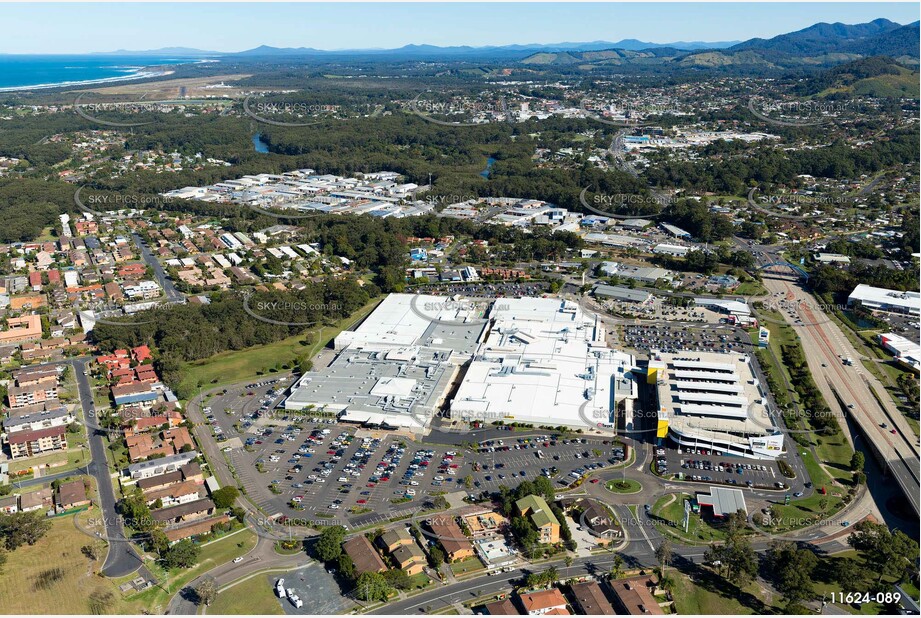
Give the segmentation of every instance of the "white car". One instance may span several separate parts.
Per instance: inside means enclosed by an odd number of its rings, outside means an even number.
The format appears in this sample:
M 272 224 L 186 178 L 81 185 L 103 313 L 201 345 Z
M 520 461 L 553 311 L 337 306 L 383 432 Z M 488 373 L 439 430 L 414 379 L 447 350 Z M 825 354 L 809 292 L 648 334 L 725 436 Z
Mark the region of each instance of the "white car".
M 339 509 L 340 507 L 340 505 L 336 504 L 332 504 L 328 507 L 331 509 Z
M 235 564 L 237 564 L 243 561 L 243 557 L 241 556 L 238 557 L 233 560 L 234 565 Z
M 414 496 L 416 495 L 416 491 L 413 489 L 407 489 L 405 493 L 409 496 Z

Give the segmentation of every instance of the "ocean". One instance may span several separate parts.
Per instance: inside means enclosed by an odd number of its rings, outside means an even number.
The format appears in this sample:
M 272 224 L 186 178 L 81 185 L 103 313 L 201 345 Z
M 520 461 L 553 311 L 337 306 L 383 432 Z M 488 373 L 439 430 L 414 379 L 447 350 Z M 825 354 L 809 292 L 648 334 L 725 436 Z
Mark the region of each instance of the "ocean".
M 163 67 L 167 65 L 175 65 L 199 61 L 199 59 L 181 58 L 163 58 L 148 56 L 55 55 L 0 55 L 0 91 L 6 91 L 125 80 L 154 76 L 163 73 Z

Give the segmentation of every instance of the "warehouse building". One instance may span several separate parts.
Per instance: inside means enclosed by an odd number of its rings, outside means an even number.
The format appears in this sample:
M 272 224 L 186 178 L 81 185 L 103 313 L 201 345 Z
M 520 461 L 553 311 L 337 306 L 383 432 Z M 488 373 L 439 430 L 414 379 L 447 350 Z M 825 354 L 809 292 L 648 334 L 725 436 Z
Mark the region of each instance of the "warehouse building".
M 921 313 L 921 295 L 917 292 L 905 292 L 873 287 L 865 284 L 858 284 L 848 298 L 848 307 L 858 305 L 870 310 L 906 314 L 917 316 Z

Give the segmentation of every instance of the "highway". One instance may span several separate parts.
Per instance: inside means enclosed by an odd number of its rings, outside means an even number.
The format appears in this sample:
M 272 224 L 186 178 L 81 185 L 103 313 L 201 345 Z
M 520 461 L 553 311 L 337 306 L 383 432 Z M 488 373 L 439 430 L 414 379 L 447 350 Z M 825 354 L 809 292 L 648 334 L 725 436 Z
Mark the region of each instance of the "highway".
M 771 294 L 781 294 L 777 297 L 795 306 L 795 318 L 787 312 L 781 312 L 786 322 L 792 326 L 801 339 L 808 366 L 826 402 L 833 411 L 848 415 L 861 429 L 869 442 L 880 456 L 907 497 L 915 512 L 919 514 L 919 496 L 921 489 L 919 482 L 919 468 L 921 464 L 915 435 L 904 416 L 896 409 L 883 385 L 859 363 L 861 356 L 840 329 L 823 310 L 812 296 L 796 281 L 764 273 L 763 284 Z M 855 360 L 855 366 L 846 366 L 842 360 L 849 357 Z M 840 397 L 846 407 L 839 405 L 836 395 Z M 844 419 L 840 418 L 842 428 L 846 430 Z M 880 397 L 879 402 L 874 396 L 871 388 Z

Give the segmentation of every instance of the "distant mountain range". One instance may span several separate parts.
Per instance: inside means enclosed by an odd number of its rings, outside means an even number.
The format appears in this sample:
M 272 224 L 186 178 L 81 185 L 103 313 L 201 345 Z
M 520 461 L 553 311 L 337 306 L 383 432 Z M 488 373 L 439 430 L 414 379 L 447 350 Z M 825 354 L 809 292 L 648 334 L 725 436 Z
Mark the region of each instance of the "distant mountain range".
M 412 44 L 392 49 L 371 48 L 361 49 L 325 50 L 308 47 L 282 48 L 265 45 L 239 52 L 217 52 L 181 47 L 169 47 L 151 50 L 120 50 L 109 52 L 98 52 L 94 55 L 207 57 L 274 56 L 314 56 L 327 55 L 334 56 L 357 55 L 452 56 L 498 54 L 526 54 L 538 51 L 588 51 L 612 49 L 637 50 L 659 48 L 671 48 L 688 51 L 704 49 L 724 49 L 736 45 L 738 41 L 707 42 L 699 41 L 686 42 L 682 41 L 664 44 L 645 42 L 635 39 L 626 39 L 616 42 L 601 41 L 585 42 L 568 42 L 553 44 L 515 44 L 495 46 L 449 46 L 445 47 L 422 44 Z
M 149 56 L 162 58 L 168 56 L 173 56 L 185 58 L 194 57 L 213 57 L 223 55 L 221 52 L 208 51 L 184 47 L 165 47 L 160 49 L 135 51 L 129 50 L 119 50 L 108 52 L 96 52 L 91 55 L 120 56 Z
M 633 39 L 617 41 L 568 42 L 553 44 L 519 44 L 481 47 L 463 46 L 408 45 L 393 49 L 364 49 L 324 50 L 308 47 L 282 48 L 265 45 L 236 53 L 225 53 L 178 47 L 139 51 L 120 50 L 102 54 L 166 57 L 281 60 L 300 58 L 375 58 L 392 60 L 409 59 L 461 59 L 484 61 L 520 62 L 527 65 L 559 66 L 572 65 L 615 65 L 634 64 L 708 68 L 730 67 L 785 68 L 804 66 L 830 66 L 871 56 L 887 56 L 907 65 L 919 65 L 919 21 L 905 26 L 883 18 L 862 24 L 818 23 L 801 30 L 766 39 L 756 38 L 745 41 L 652 43 Z
M 545 65 L 592 64 L 621 64 L 636 62 L 665 64 L 670 63 L 688 67 L 760 66 L 764 68 L 772 68 L 811 65 L 829 65 L 870 56 L 889 56 L 906 64 L 919 64 L 919 47 L 919 22 L 903 25 L 884 19 L 878 19 L 868 23 L 852 25 L 819 23 L 802 30 L 767 39 L 756 38 L 723 48 L 688 50 L 660 48 L 649 48 L 640 50 L 612 49 L 595 51 L 569 50 L 558 52 L 538 52 L 522 60 L 524 64 Z

